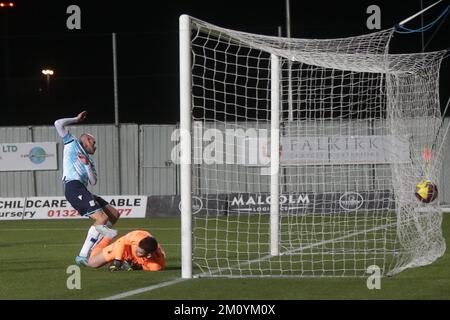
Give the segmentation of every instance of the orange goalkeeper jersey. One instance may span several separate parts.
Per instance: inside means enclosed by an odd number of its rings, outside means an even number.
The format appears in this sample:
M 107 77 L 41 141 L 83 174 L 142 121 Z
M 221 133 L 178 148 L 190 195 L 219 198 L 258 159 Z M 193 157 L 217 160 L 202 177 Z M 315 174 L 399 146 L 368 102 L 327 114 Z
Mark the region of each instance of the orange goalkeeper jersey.
M 105 256 L 108 256 L 108 260 L 112 260 L 116 259 L 124 261 L 125 260 L 130 260 L 134 263 L 142 266 L 143 270 L 154 271 L 162 270 L 165 266 L 165 253 L 162 247 L 158 243 L 158 247 L 156 251 L 152 253 L 150 258 L 142 257 L 138 257 L 136 254 L 136 250 L 140 241 L 145 238 L 151 236 L 150 232 L 139 230 L 133 231 L 120 238 L 112 244 L 104 249 Z

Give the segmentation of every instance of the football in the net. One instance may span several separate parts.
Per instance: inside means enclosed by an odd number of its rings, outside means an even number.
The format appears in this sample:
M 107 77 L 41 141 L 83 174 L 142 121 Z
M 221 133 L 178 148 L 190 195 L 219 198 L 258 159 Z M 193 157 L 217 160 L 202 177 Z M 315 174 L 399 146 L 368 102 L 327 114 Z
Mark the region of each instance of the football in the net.
M 421 180 L 416 186 L 416 190 L 415 195 L 418 200 L 423 203 L 430 203 L 434 201 L 437 197 L 438 195 L 438 191 L 437 187 L 434 183 L 429 180 Z

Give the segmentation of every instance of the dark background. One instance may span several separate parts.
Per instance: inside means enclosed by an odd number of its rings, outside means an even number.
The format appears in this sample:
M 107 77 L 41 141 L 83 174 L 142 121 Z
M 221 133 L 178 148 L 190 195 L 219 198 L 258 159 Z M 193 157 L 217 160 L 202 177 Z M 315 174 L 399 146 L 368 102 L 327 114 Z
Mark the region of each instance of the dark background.
M 178 76 L 178 17 L 184 13 L 217 25 L 246 32 L 270 35 L 277 35 L 277 29 L 280 24 L 285 35 L 285 0 L 261 1 L 230 0 L 226 1 L 93 1 L 58 1 L 15 1 L 15 8 L 0 9 L 0 126 L 27 125 L 50 125 L 56 118 L 74 116 L 83 109 L 89 112 L 88 123 L 114 123 L 113 75 L 111 33 L 117 32 L 120 123 L 175 123 L 179 120 L 178 107 L 179 91 Z M 352 36 L 372 32 L 366 28 L 367 7 L 372 4 L 380 5 L 382 29 L 390 28 L 402 20 L 421 10 L 421 0 L 386 1 L 366 0 L 339 1 L 309 0 L 291 0 L 292 37 L 305 38 L 332 38 Z M 424 33 L 426 52 L 450 48 L 449 18 L 443 23 Z M 399 53 L 418 52 L 422 50 L 421 33 L 404 35 L 396 34 L 391 43 L 392 52 Z M 443 110 L 450 93 L 449 57 L 442 64 L 440 80 L 441 106 Z M 66 26 L 67 15 L 66 10 L 71 3 L 81 7 L 81 30 L 68 30 Z M 444 1 L 423 15 L 425 24 L 434 20 L 450 1 Z M 52 68 L 55 72 L 48 83 L 40 71 L 46 68 Z M 420 27 L 420 16 L 407 25 L 412 28 Z M 423 0 L 424 8 L 436 0 Z

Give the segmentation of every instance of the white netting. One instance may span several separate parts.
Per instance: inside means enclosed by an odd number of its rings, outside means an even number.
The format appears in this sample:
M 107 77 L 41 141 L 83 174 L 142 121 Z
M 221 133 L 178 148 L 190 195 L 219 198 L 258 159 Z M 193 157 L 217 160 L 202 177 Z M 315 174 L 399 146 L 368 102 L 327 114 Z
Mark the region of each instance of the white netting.
M 438 131 L 441 121 L 438 94 L 438 72 L 444 53 L 388 55 L 388 45 L 394 29 L 351 38 L 324 40 L 289 39 L 250 34 L 217 27 L 191 18 L 193 147 L 192 190 L 194 198 L 193 217 L 193 262 L 203 276 L 364 276 L 369 265 L 378 265 L 384 274 L 399 272 L 405 268 L 430 263 L 443 254 L 446 245 L 441 233 L 441 212 L 437 201 L 425 207 L 414 198 L 415 187 L 424 174 L 438 185 L 442 160 L 438 157 L 427 170 L 422 157 L 423 147 L 441 143 L 442 137 Z M 270 177 L 267 173 L 270 157 L 271 53 L 280 59 L 280 165 L 279 256 L 270 256 Z

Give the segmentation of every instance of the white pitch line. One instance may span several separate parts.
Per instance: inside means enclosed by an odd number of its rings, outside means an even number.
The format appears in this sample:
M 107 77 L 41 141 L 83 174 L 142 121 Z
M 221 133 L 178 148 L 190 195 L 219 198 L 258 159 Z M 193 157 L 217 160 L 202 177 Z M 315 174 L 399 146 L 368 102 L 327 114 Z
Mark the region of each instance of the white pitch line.
M 100 300 L 116 300 L 125 298 L 139 294 L 148 292 L 153 291 L 160 288 L 169 286 L 193 279 L 187 278 L 177 278 L 172 280 L 155 285 L 150 286 L 128 291 L 108 297 L 99 299 Z M 388 224 L 390 225 L 385 225 L 344 236 L 340 237 L 336 239 L 331 239 L 309 245 L 292 250 L 289 252 L 301 251 L 309 249 L 318 246 L 329 243 L 331 241 L 341 240 L 350 237 L 369 232 L 389 227 L 395 224 Z M 260 261 L 266 260 L 271 258 L 274 256 L 268 255 L 264 256 L 264 257 L 246 262 L 241 264 L 239 263 L 232 267 L 232 268 L 237 266 L 246 265 Z M 212 272 L 206 272 L 199 274 L 192 276 L 197 278 L 208 275 L 214 274 L 220 272 L 224 268 L 218 269 Z
M 99 299 L 100 300 L 117 300 L 143 293 L 155 290 L 160 288 L 169 286 L 180 283 L 190 279 L 178 278 L 173 280 L 165 282 L 155 285 L 138 289 L 133 290 L 122 293 L 108 297 Z

